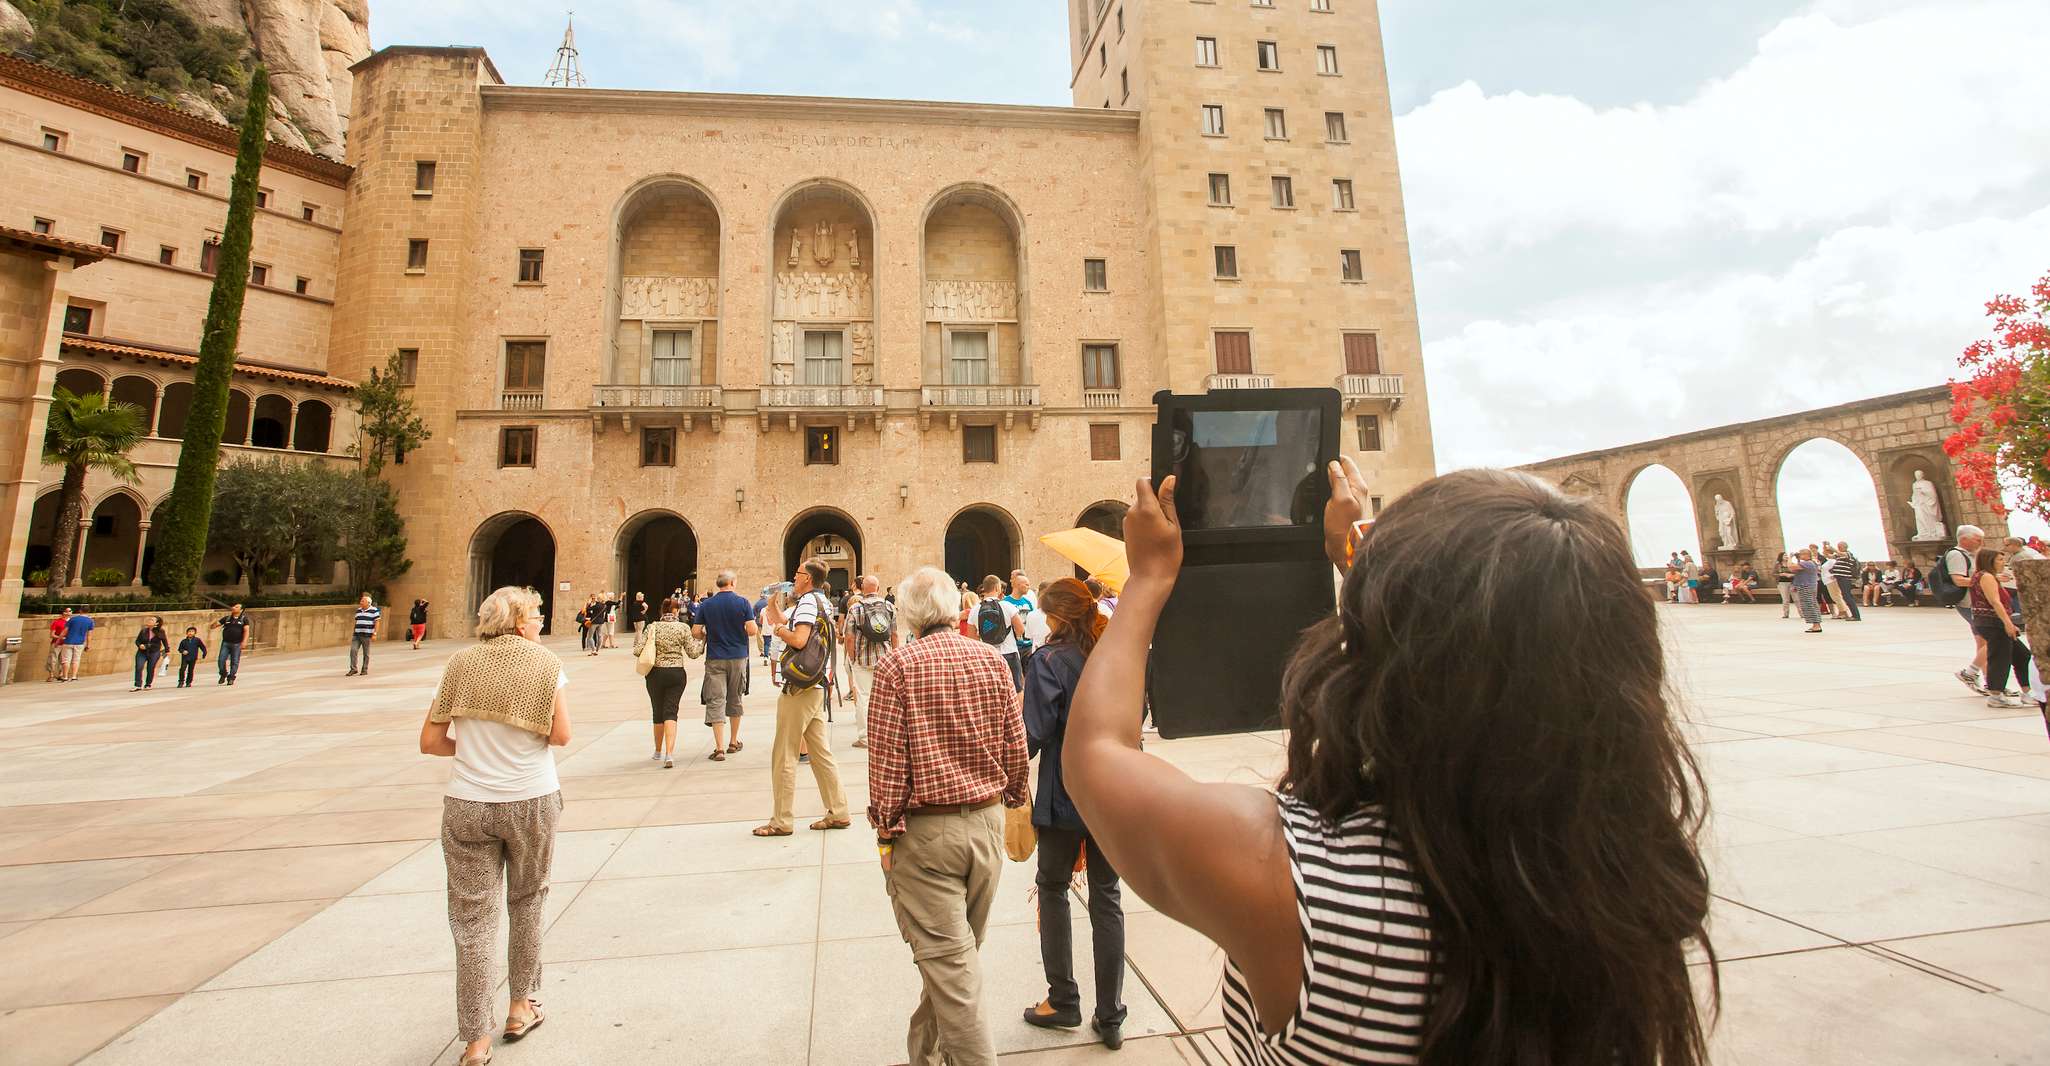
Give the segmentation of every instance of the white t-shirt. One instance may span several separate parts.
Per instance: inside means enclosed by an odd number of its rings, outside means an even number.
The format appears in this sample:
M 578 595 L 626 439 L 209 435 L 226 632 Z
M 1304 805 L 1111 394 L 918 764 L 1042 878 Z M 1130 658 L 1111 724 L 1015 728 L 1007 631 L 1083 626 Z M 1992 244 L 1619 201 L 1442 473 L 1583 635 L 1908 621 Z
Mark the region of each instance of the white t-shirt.
M 983 605 L 994 601 L 1002 610 L 1005 635 L 1004 641 L 996 648 L 1002 655 L 1014 655 L 1018 653 L 1015 628 L 1014 623 L 1020 615 L 1016 607 L 1000 598 L 993 601 L 983 599 L 970 614 L 969 623 L 980 639 L 981 616 Z
M 560 790 L 554 754 L 546 736 L 500 722 L 457 717 L 450 722 L 450 735 L 456 745 L 452 772 L 444 794 L 452 798 L 484 802 L 511 802 L 545 796 Z M 559 675 L 558 690 L 567 685 L 566 673 Z

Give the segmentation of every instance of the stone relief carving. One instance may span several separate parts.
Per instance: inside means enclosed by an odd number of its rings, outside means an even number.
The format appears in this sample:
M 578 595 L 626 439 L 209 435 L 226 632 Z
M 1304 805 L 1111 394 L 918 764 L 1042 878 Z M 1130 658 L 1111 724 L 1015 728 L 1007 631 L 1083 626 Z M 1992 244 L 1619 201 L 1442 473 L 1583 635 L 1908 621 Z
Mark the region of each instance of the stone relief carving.
M 783 385 L 792 384 L 794 379 L 795 351 L 795 324 L 787 321 L 773 322 L 772 335 L 772 357 L 771 378 L 772 384 Z
M 717 301 L 717 279 L 709 277 L 661 276 L 627 276 L 622 279 L 620 316 L 624 319 L 703 319 L 716 317 Z
M 870 318 L 874 283 L 867 275 L 856 272 L 827 274 L 807 273 L 778 274 L 775 280 L 775 318 L 821 319 Z
M 926 318 L 931 321 L 975 321 L 1008 320 L 1017 318 L 1017 289 L 1015 283 L 995 281 L 942 280 L 926 282 Z
M 799 258 L 802 252 L 803 242 L 800 231 L 794 226 L 791 232 L 791 243 L 786 262 L 786 267 L 793 270 L 797 267 Z
M 873 328 L 870 322 L 854 322 L 849 325 L 848 332 L 850 355 L 850 361 L 858 366 L 862 364 L 873 363 Z
M 834 234 L 834 226 L 830 223 L 822 220 L 815 223 L 813 239 L 813 261 L 821 269 L 831 266 L 835 259 L 836 252 Z
M 861 266 L 861 261 L 858 229 L 850 229 L 847 245 L 850 267 L 858 271 Z
M 1946 539 L 1947 527 L 1943 519 L 1942 509 L 1937 487 L 1925 477 L 1924 472 L 1918 469 L 1914 473 L 1909 500 L 1909 505 L 1914 515 L 1916 525 L 1913 539 L 1917 541 L 1932 541 Z
M 1717 524 L 1720 543 L 1718 550 L 1731 550 L 1737 546 L 1736 513 L 1735 505 L 1720 494 L 1714 495 L 1713 514 Z

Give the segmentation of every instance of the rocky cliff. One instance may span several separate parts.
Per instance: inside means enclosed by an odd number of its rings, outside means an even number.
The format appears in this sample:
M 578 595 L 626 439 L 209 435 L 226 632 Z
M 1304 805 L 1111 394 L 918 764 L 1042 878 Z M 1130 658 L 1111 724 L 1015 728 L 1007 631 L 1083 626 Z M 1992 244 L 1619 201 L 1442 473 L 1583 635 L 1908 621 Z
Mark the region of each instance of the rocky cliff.
M 220 121 L 239 119 L 246 58 L 261 59 L 270 71 L 274 106 L 268 132 L 275 141 L 338 159 L 343 156 L 343 136 L 350 110 L 351 65 L 370 53 L 368 0 L 0 0 L 0 47 L 24 51 L 29 56 Z

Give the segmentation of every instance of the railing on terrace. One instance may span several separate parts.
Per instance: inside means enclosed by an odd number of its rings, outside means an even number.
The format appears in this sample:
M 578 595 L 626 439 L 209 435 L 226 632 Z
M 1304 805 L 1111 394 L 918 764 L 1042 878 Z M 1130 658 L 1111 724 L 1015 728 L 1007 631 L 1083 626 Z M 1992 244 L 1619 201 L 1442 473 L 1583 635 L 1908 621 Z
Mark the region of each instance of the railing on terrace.
M 945 385 L 922 387 L 922 406 L 935 407 L 1001 408 L 1008 407 L 1037 407 L 1040 403 L 1039 387 L 1032 385 Z
M 1205 381 L 1205 391 L 1215 391 L 1233 389 L 1267 389 L 1273 387 L 1273 375 L 1244 373 L 1240 374 L 1226 374 L 1220 373 L 1208 376 Z
M 539 390 L 507 390 L 501 393 L 501 410 L 528 411 L 543 409 L 543 393 Z
M 593 390 L 592 407 L 719 409 L 723 404 L 721 386 L 609 385 L 596 385 Z

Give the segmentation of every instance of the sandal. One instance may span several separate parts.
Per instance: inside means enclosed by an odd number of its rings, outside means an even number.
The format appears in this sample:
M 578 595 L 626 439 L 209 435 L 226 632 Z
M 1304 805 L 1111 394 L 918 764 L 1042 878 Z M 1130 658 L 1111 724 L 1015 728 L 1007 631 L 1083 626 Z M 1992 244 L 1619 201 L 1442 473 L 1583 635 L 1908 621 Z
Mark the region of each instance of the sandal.
M 544 1023 L 545 1017 L 539 1002 L 529 999 L 529 1003 L 532 1009 L 532 1014 L 526 1022 L 515 1028 L 509 1017 L 502 1039 L 508 1043 L 518 1042 Z
M 466 1056 L 460 1059 L 458 1066 L 488 1066 L 492 1060 L 490 1052 L 486 1051 L 482 1056 L 473 1058 Z
M 726 757 L 723 751 L 715 749 L 709 754 L 709 761 L 724 761 Z
M 742 751 L 744 746 L 742 743 L 736 740 L 731 743 L 725 750 L 727 754 L 736 754 Z
M 752 830 L 752 835 L 758 837 L 780 837 L 793 835 L 793 831 L 789 829 L 780 829 L 772 825 L 763 825 Z
M 844 820 L 832 821 L 825 818 L 811 824 L 809 829 L 816 831 L 848 829 L 851 825 L 851 820 Z

